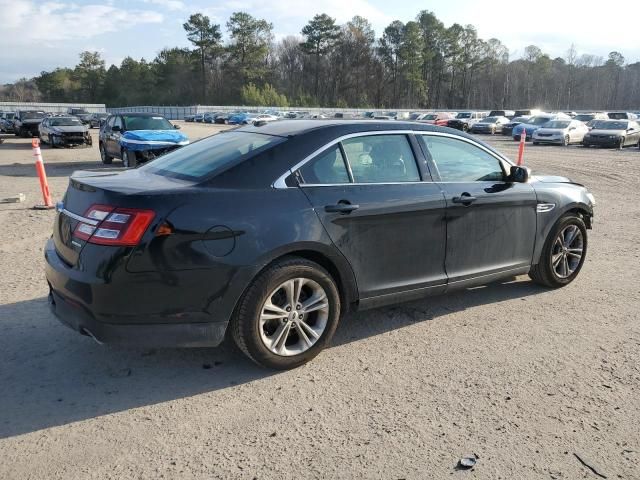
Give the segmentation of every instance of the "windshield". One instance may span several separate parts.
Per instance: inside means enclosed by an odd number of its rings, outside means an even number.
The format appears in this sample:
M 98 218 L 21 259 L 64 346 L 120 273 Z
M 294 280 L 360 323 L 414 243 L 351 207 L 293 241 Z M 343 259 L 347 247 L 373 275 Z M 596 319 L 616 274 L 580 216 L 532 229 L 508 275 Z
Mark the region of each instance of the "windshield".
M 618 121 L 595 120 L 590 124 L 594 129 L 615 130 L 626 130 L 628 127 L 628 122 Z
M 608 116 L 610 119 L 614 119 L 618 120 L 623 119 L 628 119 L 628 114 L 625 112 L 612 112 L 608 114 Z
M 50 118 L 49 122 L 51 126 L 80 126 L 83 124 L 82 123 L 79 119 L 70 117 L 62 117 L 60 118 Z
M 596 115 L 592 114 L 580 114 L 576 116 L 575 115 L 574 120 L 575 120 L 583 122 L 588 122 L 594 119 Z
M 543 125 L 551 120 L 549 117 L 533 117 L 527 121 L 528 124 L 539 125 Z
M 262 134 L 235 131 L 217 134 L 171 152 L 141 167 L 141 169 L 163 176 L 195 181 L 219 172 L 228 166 L 245 157 L 254 155 L 286 140 L 286 138 Z
M 15 118 L 15 113 L 7 113 L 4 115 L 4 119 L 5 118 L 8 120 Z
M 496 123 L 498 117 L 487 117 L 485 118 L 478 123 L 487 123 L 489 124 Z
M 409 120 L 415 120 L 422 116 L 422 114 L 418 113 L 413 113 L 409 116 Z
M 174 129 L 173 125 L 163 117 L 159 116 L 131 116 L 123 115 L 125 130 L 169 130 Z
M 471 113 L 469 112 L 460 112 L 462 113 L 458 113 L 455 118 L 462 119 L 466 119 L 471 118 Z
M 544 125 L 545 128 L 560 129 L 564 129 L 568 127 L 570 123 L 570 121 L 550 121 Z
M 424 120 L 433 120 L 437 119 L 437 114 L 429 114 L 424 117 Z
M 45 113 L 43 112 L 23 112 L 21 116 L 23 120 L 24 119 L 41 119 L 45 117 Z

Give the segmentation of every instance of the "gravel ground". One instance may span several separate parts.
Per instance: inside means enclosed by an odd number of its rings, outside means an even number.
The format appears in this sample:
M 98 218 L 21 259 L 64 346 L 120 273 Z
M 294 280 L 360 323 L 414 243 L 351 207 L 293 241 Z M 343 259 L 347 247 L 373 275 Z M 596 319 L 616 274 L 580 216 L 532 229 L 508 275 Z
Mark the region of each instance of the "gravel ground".
M 230 342 L 217 349 L 141 350 L 100 346 L 60 325 L 48 311 L 42 252 L 55 213 L 30 209 L 41 201 L 29 141 L 6 135 L 0 149 L 0 198 L 25 192 L 25 203 L 0 204 L 0 479 L 247 478 L 366 478 L 395 479 L 455 478 L 494 479 L 599 479 L 578 457 L 607 478 L 640 479 L 640 325 L 638 319 L 640 308 L 640 205 L 623 199 L 635 195 L 640 182 L 640 152 L 636 149 L 621 151 L 527 146 L 525 160 L 534 172 L 566 175 L 588 186 L 598 199 L 594 230 L 590 232 L 588 258 L 577 281 L 556 292 L 537 287 L 524 276 L 509 282 L 344 317 L 331 347 L 307 366 L 279 374 L 254 366 Z M 88 149 L 56 150 L 42 147 L 52 193 L 61 198 L 71 170 L 97 166 L 97 146 Z M 219 127 L 188 124 L 184 129 L 192 139 L 214 133 Z M 490 137 L 489 141 L 513 158 L 517 144 L 507 139 Z M 455 469 L 459 458 L 477 454 L 477 465 L 471 472 Z

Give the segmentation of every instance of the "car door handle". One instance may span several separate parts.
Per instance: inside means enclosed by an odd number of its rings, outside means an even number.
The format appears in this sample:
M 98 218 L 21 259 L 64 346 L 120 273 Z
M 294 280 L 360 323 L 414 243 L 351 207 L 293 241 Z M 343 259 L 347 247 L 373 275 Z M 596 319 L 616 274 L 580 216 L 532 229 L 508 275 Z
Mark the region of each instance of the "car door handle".
M 467 193 L 464 193 L 460 195 L 462 196 L 452 198 L 452 202 L 458 204 L 469 205 L 476 201 L 478 199 L 477 198 Z
M 350 204 L 348 203 L 344 203 L 340 202 L 340 203 L 333 205 L 326 205 L 324 208 L 326 212 L 331 213 L 337 213 L 348 214 L 358 209 L 359 205 Z

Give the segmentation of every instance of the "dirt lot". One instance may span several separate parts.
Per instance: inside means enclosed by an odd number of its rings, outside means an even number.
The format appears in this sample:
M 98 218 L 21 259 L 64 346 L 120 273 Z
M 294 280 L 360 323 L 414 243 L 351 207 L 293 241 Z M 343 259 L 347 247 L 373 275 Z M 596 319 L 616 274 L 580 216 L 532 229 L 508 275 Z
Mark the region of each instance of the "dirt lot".
M 382 478 L 566 479 L 599 478 L 579 461 L 576 454 L 607 478 L 640 479 L 640 203 L 634 201 L 640 182 L 640 152 L 527 146 L 526 161 L 533 171 L 566 175 L 590 187 L 598 202 L 587 261 L 579 278 L 567 288 L 551 292 L 533 285 L 528 278 L 349 316 L 340 325 L 332 346 L 306 367 L 283 373 L 267 372 L 248 361 L 229 343 L 218 349 L 174 350 L 138 350 L 100 346 L 60 325 L 48 311 L 41 249 L 51 229 L 54 212 L 29 209 L 41 201 L 29 141 L 6 135 L 0 150 L 0 198 L 23 192 L 27 202 L 0 207 L 0 479 L 143 478 Z M 90 149 L 56 150 L 42 147 L 54 198 L 62 197 L 71 170 L 97 166 L 97 146 Z M 190 124 L 183 129 L 192 139 L 214 133 L 217 127 Z M 455 469 L 459 457 L 474 453 L 480 458 L 472 472 Z M 490 141 L 513 158 L 517 149 L 514 141 L 495 138 Z

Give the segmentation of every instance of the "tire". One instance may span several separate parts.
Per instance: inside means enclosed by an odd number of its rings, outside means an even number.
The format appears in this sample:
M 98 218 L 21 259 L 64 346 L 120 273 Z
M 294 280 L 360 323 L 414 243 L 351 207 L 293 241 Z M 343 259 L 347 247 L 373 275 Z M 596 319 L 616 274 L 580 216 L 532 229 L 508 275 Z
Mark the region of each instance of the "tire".
M 623 149 L 625 145 L 625 137 L 621 138 L 617 147 L 619 150 L 623 150 Z
M 47 143 L 48 143 L 50 148 L 55 148 L 55 145 L 53 139 L 51 135 L 48 135 L 47 138 Z
M 551 288 L 559 288 L 567 285 L 573 281 L 579 273 L 583 265 L 587 252 L 587 231 L 583 219 L 575 213 L 568 213 L 559 219 L 550 232 L 543 247 L 538 265 L 533 265 L 529 273 L 530 278 L 536 283 Z M 575 253 L 563 254 L 557 243 L 560 239 L 561 234 L 565 234 L 566 239 L 566 232 L 572 232 L 571 227 L 575 227 L 581 236 L 581 252 L 579 260 L 575 257 Z M 567 258 L 567 271 L 568 275 L 565 276 L 558 273 L 557 268 L 562 272 L 563 258 Z M 577 235 L 569 246 L 575 251 L 577 251 Z M 558 258 L 560 254 L 560 261 L 555 268 L 553 264 L 554 259 Z
M 339 322 L 341 307 L 340 296 L 334 281 L 328 272 L 318 264 L 298 257 L 285 257 L 268 267 L 256 277 L 247 289 L 238 303 L 230 324 L 231 333 L 236 344 L 251 360 L 264 367 L 281 370 L 294 368 L 308 362 L 320 353 L 332 338 Z M 324 292 L 326 300 L 321 308 L 304 314 L 304 320 L 298 320 L 298 313 L 304 310 L 290 308 L 291 301 L 284 288 L 288 281 L 295 286 L 299 279 L 304 279 L 306 283 L 299 287 L 292 288 L 292 292 L 299 289 L 300 299 L 317 297 L 321 299 Z M 284 317 L 277 314 L 267 314 L 271 317 L 267 321 L 260 318 L 267 307 L 272 312 L 284 313 Z M 320 330 L 314 332 L 317 338 L 311 337 L 307 328 Z M 306 332 L 307 344 L 299 332 Z M 267 301 L 274 307 L 270 308 L 266 306 Z M 299 305 L 304 305 L 305 300 L 300 300 Z
M 122 160 L 123 164 L 126 168 L 134 168 L 138 165 L 138 161 L 136 156 L 135 153 L 130 152 L 126 149 L 123 149 L 121 155 Z
M 107 154 L 103 143 L 99 143 L 99 149 L 102 163 L 105 164 L 112 164 L 113 158 Z
M 569 135 L 565 135 L 565 136 L 563 140 L 563 146 L 569 146 L 570 144 L 570 139 Z
M 463 132 L 467 133 L 469 130 L 469 128 L 467 124 L 463 124 L 462 129 Z

